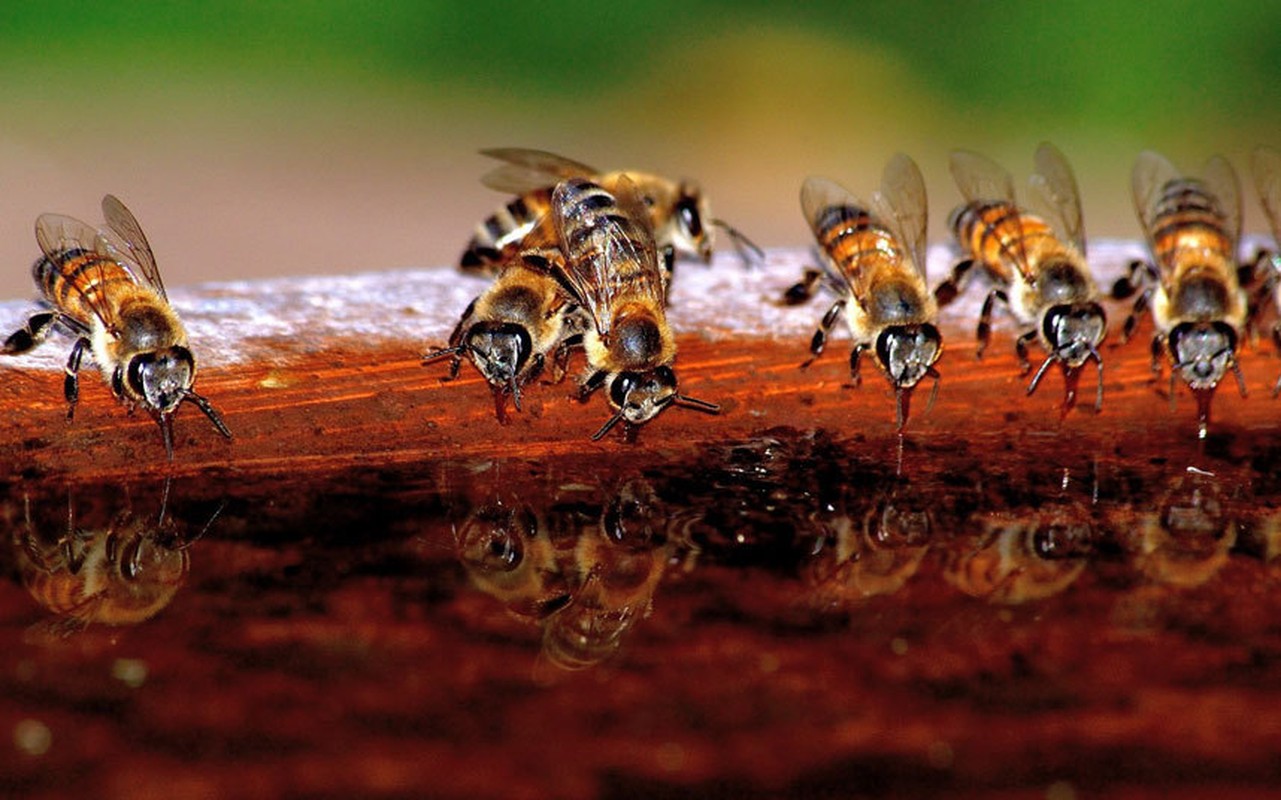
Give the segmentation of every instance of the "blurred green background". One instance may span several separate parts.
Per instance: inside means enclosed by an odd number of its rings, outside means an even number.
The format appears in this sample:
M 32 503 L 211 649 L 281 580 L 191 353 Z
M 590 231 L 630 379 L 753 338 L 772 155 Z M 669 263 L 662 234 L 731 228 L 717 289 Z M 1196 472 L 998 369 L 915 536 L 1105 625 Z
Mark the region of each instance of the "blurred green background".
M 795 196 L 805 174 L 827 174 L 866 195 L 885 161 L 897 149 L 917 157 L 929 182 L 935 237 L 957 196 L 946 171 L 946 152 L 958 146 L 987 152 L 1024 179 L 1037 141 L 1051 139 L 1074 161 L 1081 185 L 1089 234 L 1137 237 L 1128 197 L 1128 171 L 1138 150 L 1156 147 L 1191 172 L 1214 152 L 1227 155 L 1244 174 L 1247 230 L 1265 230 L 1245 169 L 1252 147 L 1281 141 L 1281 4 L 1253 2 L 902 2 L 810 2 L 795 8 L 764 2 L 547 3 L 245 0 L 217 3 L 46 0 L 0 6 L 0 297 L 27 297 L 35 215 L 52 209 L 97 222 L 99 197 L 109 191 L 120 195 L 142 220 L 171 285 L 200 280 L 452 264 L 474 225 L 502 201 L 476 181 L 489 164 L 475 152 L 480 147 L 521 145 L 550 150 L 605 168 L 631 167 L 699 179 L 720 215 L 768 247 L 809 244 Z

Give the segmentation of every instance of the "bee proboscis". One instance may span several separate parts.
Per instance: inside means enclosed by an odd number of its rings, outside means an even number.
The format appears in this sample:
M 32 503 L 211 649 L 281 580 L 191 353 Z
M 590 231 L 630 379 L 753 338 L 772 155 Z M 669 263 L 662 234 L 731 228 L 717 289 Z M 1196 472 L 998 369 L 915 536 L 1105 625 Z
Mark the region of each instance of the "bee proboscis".
M 553 193 L 551 212 L 564 262 L 552 265 L 563 284 L 591 320 L 582 340 L 591 372 L 580 389 L 582 399 L 603 386 L 615 413 L 591 438 L 597 441 L 619 422 L 627 423 L 629 434 L 670 405 L 681 405 L 712 413 L 719 412 L 719 406 L 678 393 L 674 364 L 677 343 L 665 315 L 667 282 L 659 264 L 653 237 L 641 218 L 645 212 L 630 180 L 624 176 L 619 182 L 617 197 L 594 182 L 575 177 L 558 185 Z
M 1142 286 L 1125 327 L 1129 334 L 1137 327 L 1138 315 L 1150 304 L 1156 330 L 1151 347 L 1153 370 L 1159 372 L 1163 351 L 1171 365 L 1170 398 L 1174 403 L 1176 377 L 1181 377 L 1198 399 L 1199 437 L 1206 437 L 1214 390 L 1230 368 L 1243 398 L 1247 391 L 1236 353 L 1249 313 L 1248 295 L 1240 285 L 1237 252 L 1241 229 L 1240 188 L 1236 173 L 1225 159 L 1215 156 L 1206 163 L 1201 179 L 1185 177 L 1163 156 L 1147 150 L 1138 156 L 1131 176 L 1134 205 L 1154 263 L 1135 262 L 1113 292 L 1119 298 Z
M 825 314 L 811 341 L 809 364 L 822 353 L 831 328 L 840 315 L 845 315 L 854 345 L 849 361 L 852 382 L 860 382 L 860 355 L 869 348 L 897 394 L 896 419 L 900 432 L 906 424 L 912 390 L 926 375 L 935 379 L 931 405 L 939 387 L 939 374 L 933 366 L 942 353 L 942 339 L 937 324 L 937 304 L 927 285 L 925 258 L 927 207 L 924 181 L 916 164 L 908 156 L 899 153 L 886 165 L 880 191 L 874 194 L 870 205 L 859 200 L 845 188 L 825 178 L 811 177 L 804 182 L 801 192 L 801 207 L 816 239 L 823 271 L 808 271 L 804 281 L 787 291 L 787 303 L 804 302 L 821 280 L 837 299 Z
M 225 438 L 232 435 L 210 402 L 192 389 L 197 368 L 183 326 L 169 303 L 151 247 L 132 213 L 115 197 L 107 194 L 101 203 L 107 228 L 98 229 L 71 217 L 57 214 L 40 215 L 34 228 L 43 255 L 32 268 L 46 308 L 30 317 L 25 327 L 10 335 L 0 350 L 5 356 L 27 352 L 42 343 L 56 327 L 76 337 L 65 368 L 64 394 L 68 404 L 67 418 L 72 419 L 79 394 L 78 373 L 85 350 L 89 348 L 103 376 L 115 395 L 130 411 L 140 406 L 157 419 L 169 459 L 173 459 L 172 417 L 180 403 L 189 402 L 197 406 Z
M 582 163 L 544 151 L 522 148 L 482 149 L 482 154 L 505 163 L 483 176 L 482 181 L 489 188 L 517 195 L 479 225 L 460 258 L 460 267 L 466 270 L 493 272 L 524 249 L 523 240 L 551 210 L 552 194 L 556 185 L 571 178 L 590 179 L 615 195 L 623 176 L 634 184 L 643 202 L 652 235 L 669 262 L 678 253 L 695 257 L 707 264 L 711 261 L 714 243 L 713 230 L 719 227 L 728 234 L 741 253 L 751 252 L 757 259 L 764 259 L 762 251 L 739 231 L 727 223 L 710 215 L 707 199 L 698 186 L 690 181 L 674 181 L 658 175 L 635 171 L 602 172 Z
M 1031 371 L 1027 350 L 1029 341 L 1037 340 L 1048 354 L 1028 385 L 1027 394 L 1033 394 L 1051 364 L 1058 362 L 1065 376 L 1065 396 L 1060 412 L 1066 414 L 1075 404 L 1080 372 L 1090 359 L 1097 367 L 1096 411 L 1101 411 L 1103 400 L 1103 362 L 1098 349 L 1107 333 L 1107 321 L 1098 290 L 1086 257 L 1086 245 L 1079 193 L 1073 173 L 1064 155 L 1050 143 L 1041 143 L 1034 155 L 1035 170 L 1030 180 L 1030 199 L 1038 214 L 1030 213 L 1016 202 L 1013 179 L 1007 170 L 984 156 L 964 150 L 953 151 L 950 160 L 951 173 L 966 202 L 953 211 L 948 222 L 964 256 L 935 293 L 944 305 L 960 291 L 973 266 L 980 265 L 993 284 L 984 302 L 977 328 L 977 354 L 980 358 L 990 338 L 992 313 L 997 300 L 1006 306 L 1022 329 L 1014 345 L 1024 375 Z

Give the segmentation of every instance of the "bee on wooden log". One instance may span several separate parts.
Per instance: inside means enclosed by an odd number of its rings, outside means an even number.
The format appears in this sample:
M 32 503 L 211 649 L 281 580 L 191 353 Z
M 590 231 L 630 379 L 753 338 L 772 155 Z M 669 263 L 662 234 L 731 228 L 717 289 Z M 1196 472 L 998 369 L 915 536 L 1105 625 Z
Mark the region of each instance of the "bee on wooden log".
M 935 292 L 940 304 L 948 304 L 962 289 L 977 264 L 994 284 L 983 304 L 977 328 L 977 356 L 981 357 L 990 339 L 992 311 L 997 300 L 1007 307 L 1022 330 L 1015 343 L 1022 374 L 1031 372 L 1027 344 L 1036 339 L 1048 354 L 1026 389 L 1032 395 L 1052 363 L 1059 363 L 1065 378 L 1065 394 L 1060 413 L 1064 415 L 1074 406 L 1080 374 L 1087 362 L 1093 360 L 1097 368 L 1096 413 L 1103 404 L 1103 362 L 1098 348 L 1107 334 L 1107 320 L 1093 275 L 1086 259 L 1086 245 L 1079 194 L 1074 174 L 1060 150 L 1043 142 L 1034 155 L 1035 170 L 1030 180 L 1031 202 L 1038 213 L 1030 213 L 1016 203 L 1013 180 L 1009 172 L 986 157 L 967 151 L 953 151 L 950 160 L 951 171 L 965 202 L 949 216 L 949 224 L 964 256 Z
M 937 305 L 927 286 L 925 255 L 927 212 L 925 185 L 918 167 L 910 158 L 899 153 L 885 167 L 880 191 L 874 194 L 870 205 L 859 200 L 842 186 L 824 178 L 810 177 L 801 189 L 801 207 L 816 239 L 823 270 L 808 270 L 803 281 L 787 290 L 785 302 L 796 303 L 807 301 L 820 282 L 837 297 L 812 338 L 807 366 L 823 352 L 830 330 L 840 315 L 845 315 L 854 345 L 849 361 L 851 380 L 859 383 L 861 354 L 869 349 L 897 395 L 896 418 L 899 431 L 906 425 L 912 390 L 926 375 L 935 379 L 931 405 L 938 390 L 939 375 L 934 365 L 942 353 L 942 339 L 937 324 Z
M 85 350 L 90 348 L 94 359 L 116 398 L 132 411 L 139 406 L 152 415 L 159 425 L 169 459 L 173 460 L 172 417 L 182 402 L 195 404 L 225 438 L 232 435 L 210 402 L 192 389 L 197 367 L 183 326 L 169 303 L 151 247 L 132 213 L 115 197 L 107 194 L 101 203 L 107 227 L 98 229 L 66 215 L 44 214 L 36 220 L 35 233 L 43 255 L 32 268 L 45 308 L 30 317 L 25 327 L 10 335 L 0 350 L 3 355 L 23 354 L 42 343 L 54 329 L 61 329 L 76 338 L 66 365 L 64 392 L 71 420 L 79 395 L 78 373 Z
M 603 387 L 615 413 L 591 438 L 599 441 L 619 422 L 624 422 L 629 435 L 670 405 L 681 405 L 712 413 L 720 411 L 718 405 L 679 394 L 674 366 L 676 339 L 665 317 L 666 284 L 649 227 L 642 221 L 645 210 L 629 178 L 623 177 L 618 181 L 617 196 L 587 179 L 573 178 L 558 185 L 553 193 L 551 213 L 564 262 L 550 265 L 573 298 L 592 320 L 583 336 L 583 343 L 590 373 L 580 389 L 581 400 Z M 531 253 L 524 260 L 537 266 L 548 264 L 547 258 Z
M 550 358 L 553 378 L 558 380 L 564 376 L 571 348 L 580 342 L 587 323 L 584 313 L 552 274 L 547 261 L 514 259 L 504 264 L 494 283 L 468 306 L 449 338 L 448 346 L 424 355 L 424 364 L 452 357 L 448 379 L 457 377 L 462 358 L 467 357 L 490 385 L 499 422 L 507 422 L 506 406 L 509 396 L 518 412 L 521 408 L 522 388 L 543 373 Z
M 615 195 L 624 176 L 634 185 L 643 203 L 652 235 L 669 263 L 679 254 L 697 258 L 705 263 L 711 263 L 715 228 L 724 229 L 741 253 L 751 252 L 756 259 L 764 259 L 761 250 L 740 232 L 722 220 L 711 216 L 707 200 L 697 185 L 690 181 L 676 181 L 657 175 L 635 171 L 602 172 L 579 162 L 539 150 L 516 148 L 500 148 L 480 151 L 485 155 L 505 163 L 484 176 L 481 181 L 491 189 L 517 195 L 477 226 L 460 259 L 460 267 L 467 271 L 495 272 L 524 249 L 523 239 L 550 212 L 553 190 L 558 183 L 573 178 L 588 178 Z
M 1276 292 L 1275 301 L 1281 307 L 1281 222 L 1281 152 L 1268 148 L 1258 148 L 1252 157 L 1252 168 L 1256 190 L 1261 205 L 1269 222 L 1277 251 L 1260 253 L 1254 267 L 1256 277 L 1261 277 L 1263 286 Z M 1281 323 L 1275 323 L 1272 330 L 1272 336 L 1277 348 L 1281 351 Z M 1273 387 L 1273 397 L 1281 392 L 1281 377 Z
M 1247 395 L 1236 352 L 1249 314 L 1247 294 L 1239 282 L 1237 251 L 1241 228 L 1240 185 L 1229 162 L 1218 156 L 1207 162 L 1201 179 L 1185 177 L 1164 157 L 1149 150 L 1139 155 L 1131 175 L 1135 208 L 1155 265 L 1138 261 L 1131 265 L 1129 275 L 1119 280 L 1112 293 L 1120 299 L 1140 291 L 1125 326 L 1126 339 L 1136 330 L 1139 316 L 1149 304 L 1156 329 L 1151 347 L 1153 371 L 1159 372 L 1163 352 L 1170 362 L 1170 402 L 1175 402 L 1175 377 L 1183 379 L 1198 401 L 1199 436 L 1206 437 L 1213 393 L 1229 369 L 1234 373 L 1241 396 Z

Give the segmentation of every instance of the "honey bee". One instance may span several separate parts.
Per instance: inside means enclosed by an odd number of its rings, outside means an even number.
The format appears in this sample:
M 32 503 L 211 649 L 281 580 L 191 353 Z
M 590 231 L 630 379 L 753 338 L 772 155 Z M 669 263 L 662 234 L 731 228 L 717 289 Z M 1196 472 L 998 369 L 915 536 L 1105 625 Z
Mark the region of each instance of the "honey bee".
M 580 341 L 587 322 L 584 315 L 542 263 L 536 269 L 534 259 L 511 261 L 505 265 L 493 284 L 469 305 L 449 338 L 448 347 L 424 354 L 424 364 L 452 356 L 448 379 L 456 378 L 463 356 L 467 357 L 491 386 L 498 420 L 506 422 L 506 399 L 510 396 L 516 409 L 521 410 L 521 388 L 542 374 L 550 357 L 552 361 L 554 380 L 563 377 L 571 348 Z
M 1238 506 L 1227 487 L 1236 482 L 1219 480 L 1217 476 L 1193 470 L 1168 480 L 1165 489 L 1150 505 L 1130 507 L 1116 519 L 1116 529 L 1128 532 L 1123 545 L 1133 556 L 1135 566 L 1143 575 L 1160 584 L 1180 588 L 1191 588 L 1206 583 L 1228 563 L 1241 531 Z
M 43 254 L 32 269 L 46 309 L 31 316 L 25 326 L 8 337 L 0 351 L 4 355 L 22 354 L 41 344 L 56 327 L 76 337 L 66 367 L 64 394 L 68 404 L 67 420 L 72 419 L 79 394 L 78 372 L 85 349 L 91 348 L 93 357 L 114 394 L 131 412 L 141 405 L 159 424 L 169 460 L 173 459 L 172 416 L 183 401 L 195 404 L 225 438 L 232 435 L 209 401 L 192 389 L 197 367 L 184 328 L 169 302 L 150 246 L 133 214 L 115 197 L 107 194 L 101 203 L 107 227 L 99 230 L 71 217 L 55 214 L 40 215 L 35 224 L 36 237 Z
M 639 221 L 644 211 L 629 178 L 619 178 L 617 197 L 595 183 L 578 177 L 559 184 L 553 193 L 551 213 L 564 262 L 553 267 L 575 301 L 593 320 L 582 340 L 590 372 L 580 389 L 581 400 L 604 386 L 614 414 L 591 438 L 601 440 L 618 422 L 625 422 L 629 434 L 673 403 L 711 413 L 720 412 L 717 405 L 680 394 L 673 365 L 676 354 L 675 337 L 665 318 L 666 285 L 649 228 Z
M 804 182 L 801 192 L 801 207 L 818 243 L 823 271 L 809 270 L 803 281 L 787 291 L 787 303 L 806 301 L 821 279 L 837 297 L 812 338 L 807 366 L 823 352 L 832 324 L 844 313 L 854 342 L 849 361 L 852 382 L 860 383 L 860 355 L 869 348 L 897 394 L 896 419 L 900 432 L 906 424 L 912 391 L 925 375 L 934 378 L 931 405 L 937 393 L 940 377 L 933 365 L 942 353 L 942 340 L 937 324 L 937 303 L 927 287 L 925 254 L 927 208 L 924 182 L 916 163 L 900 153 L 885 166 L 880 192 L 874 194 L 870 207 L 837 183 L 813 176 Z
M 977 538 L 953 542 L 945 558 L 944 577 L 950 584 L 967 595 L 995 603 L 1011 605 L 1047 598 L 1063 591 L 1080 577 L 1094 548 L 1099 534 L 1087 510 L 1076 504 L 1052 505 L 1020 515 L 991 514 Z
M 713 230 L 720 227 L 729 235 L 741 253 L 752 252 L 758 260 L 764 258 L 763 252 L 740 232 L 722 220 L 711 217 L 706 199 L 697 185 L 689 181 L 678 182 L 656 175 L 634 171 L 601 172 L 582 163 L 539 150 L 519 148 L 499 148 L 480 151 L 484 155 L 506 163 L 483 176 L 482 182 L 491 189 L 518 195 L 479 225 L 460 258 L 460 268 L 470 271 L 494 272 L 524 249 L 523 240 L 550 211 L 553 191 L 556 184 L 571 178 L 587 178 L 616 195 L 620 180 L 625 177 L 635 185 L 644 204 L 652 235 L 669 264 L 678 252 L 710 263 L 713 250 Z
M 1139 315 L 1150 302 L 1156 330 L 1152 343 L 1152 369 L 1159 373 L 1162 350 L 1167 352 L 1171 367 L 1170 398 L 1173 404 L 1175 376 L 1181 377 L 1198 399 L 1199 437 L 1205 438 L 1214 390 L 1229 368 L 1233 371 L 1242 397 L 1247 391 L 1235 352 L 1249 313 L 1247 293 L 1239 285 L 1237 251 L 1241 228 L 1240 187 L 1232 166 L 1219 156 L 1206 163 L 1203 180 L 1185 177 L 1164 157 L 1148 150 L 1139 155 L 1131 175 L 1135 208 L 1156 266 L 1137 261 L 1112 292 L 1122 298 L 1142 284 L 1147 284 L 1136 300 L 1125 329 L 1132 334 Z
M 1257 148 L 1252 159 L 1252 168 L 1256 190 L 1262 207 L 1269 221 L 1276 246 L 1281 250 L 1281 152 L 1267 148 Z M 1266 272 L 1265 285 L 1277 289 L 1281 289 L 1278 277 L 1281 273 L 1281 255 L 1262 253 L 1254 269 Z M 1281 350 L 1281 322 L 1273 326 L 1272 334 L 1275 345 Z M 1281 378 L 1277 379 L 1273 391 L 1274 396 L 1281 392 Z M 1281 293 L 1275 298 L 1281 306 Z
M 485 504 L 474 511 L 455 531 L 456 553 L 477 587 L 503 604 L 512 615 L 518 618 L 540 621 L 564 608 L 572 600 L 572 586 L 548 526 L 541 516 L 527 506 L 498 503 Z
M 984 156 L 966 151 L 953 151 L 950 161 L 951 172 L 966 202 L 951 213 L 948 223 L 965 257 L 935 292 L 941 303 L 947 304 L 963 287 L 963 281 L 974 265 L 980 265 L 994 285 L 984 301 L 977 329 L 977 356 L 981 357 L 989 341 L 994 304 L 998 299 L 1008 308 L 1023 331 L 1016 340 L 1016 352 L 1024 375 L 1032 369 L 1028 357 L 1028 343 L 1036 338 L 1048 355 L 1029 383 L 1027 395 L 1034 393 L 1051 363 L 1060 363 L 1065 379 L 1064 415 L 1075 405 L 1078 380 L 1086 362 L 1093 359 L 1097 368 L 1096 412 L 1103 408 L 1103 363 L 1098 349 L 1107 332 L 1107 320 L 1088 262 L 1079 194 L 1073 173 L 1062 153 L 1050 143 L 1041 143 L 1034 156 L 1035 171 L 1030 180 L 1032 202 L 1041 215 L 1029 213 L 1016 203 L 1013 179 L 1008 171 Z
M 41 536 L 32 522 L 29 500 L 24 500 L 25 524 L 16 530 L 14 543 L 24 587 L 39 604 L 60 618 L 51 628 L 66 635 L 93 623 L 115 626 L 135 625 L 152 617 L 167 607 L 185 580 L 190 566 L 189 547 L 205 533 L 213 520 L 194 536 L 182 537 L 164 511 L 169 487 L 167 481 L 159 519 L 153 520 L 138 516 L 127 510 L 119 513 L 105 527 L 86 530 L 76 525 L 73 508 L 68 501 L 66 531 L 53 542 Z

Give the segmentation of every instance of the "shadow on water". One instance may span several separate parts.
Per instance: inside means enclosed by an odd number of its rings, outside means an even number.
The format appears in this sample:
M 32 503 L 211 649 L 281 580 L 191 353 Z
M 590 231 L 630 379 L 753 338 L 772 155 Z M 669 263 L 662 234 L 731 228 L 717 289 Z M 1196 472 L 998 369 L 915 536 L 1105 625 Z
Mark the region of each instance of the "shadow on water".
M 920 764 L 955 770 L 960 754 L 988 747 L 1009 756 L 1032 744 L 1006 735 L 990 742 L 954 723 L 957 709 L 1025 731 L 1040 714 L 1112 705 L 1142 682 L 1175 692 L 1228 680 L 1281 692 L 1276 600 L 1265 594 L 1281 544 L 1277 499 L 1256 455 L 1203 470 L 1160 456 L 1076 455 L 1064 463 L 1038 462 L 943 442 L 907 448 L 897 475 L 872 443 L 780 427 L 745 441 L 709 446 L 696 460 L 672 463 L 642 451 L 612 451 L 538 463 L 510 460 L 357 470 L 317 478 L 208 476 L 106 484 L 30 481 L 10 487 L 2 509 L 8 533 L 0 635 L 9 667 L 0 678 L 8 712 L 65 721 L 106 706 L 121 712 L 122 742 L 158 758 L 235 761 L 253 752 L 334 754 L 335 741 L 414 742 L 468 759 L 469 747 L 509 746 L 526 769 L 546 754 L 527 727 L 542 718 L 575 744 L 605 739 L 600 753 L 580 766 L 592 780 L 689 785 L 731 774 L 759 787 L 809 787 L 875 767 L 889 786 L 918 786 Z M 609 748 L 619 724 L 667 750 L 671 765 Z M 863 736 L 900 715 L 935 727 L 925 742 Z M 152 702 L 120 695 L 120 659 L 142 669 Z M 1096 758 L 1116 741 L 1091 744 L 1085 717 L 1065 753 Z M 728 735 L 789 755 L 754 763 L 751 747 L 722 749 Z M 10 788 L 41 788 L 46 774 L 34 768 L 18 772 Z M 179 702 L 186 689 L 205 693 L 220 711 Z M 92 760 L 75 733 L 62 764 Z M 803 746 L 795 733 L 828 737 Z M 1002 779 L 1035 783 L 1049 773 Z M 1245 655 L 1232 641 L 1256 641 Z

